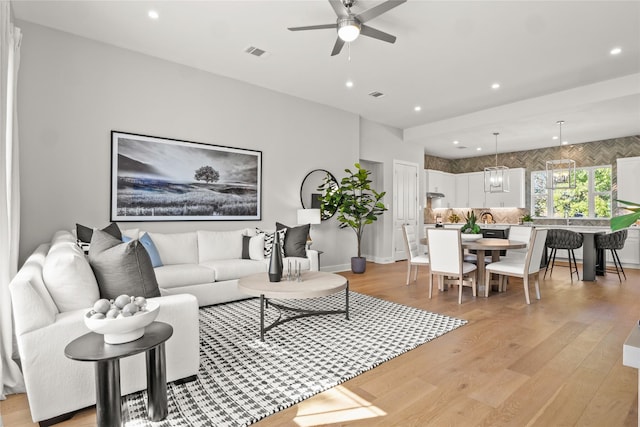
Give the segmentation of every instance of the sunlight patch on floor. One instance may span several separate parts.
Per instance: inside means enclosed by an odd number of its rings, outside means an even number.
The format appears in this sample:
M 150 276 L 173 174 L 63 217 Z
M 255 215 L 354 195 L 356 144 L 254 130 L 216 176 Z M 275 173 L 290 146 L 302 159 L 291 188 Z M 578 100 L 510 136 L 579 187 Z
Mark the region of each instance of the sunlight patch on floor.
M 298 405 L 298 414 L 293 420 L 299 427 L 308 427 L 321 424 L 326 424 L 351 421 L 379 417 L 387 415 L 384 411 L 342 386 L 337 386 L 311 399 L 303 402 Z

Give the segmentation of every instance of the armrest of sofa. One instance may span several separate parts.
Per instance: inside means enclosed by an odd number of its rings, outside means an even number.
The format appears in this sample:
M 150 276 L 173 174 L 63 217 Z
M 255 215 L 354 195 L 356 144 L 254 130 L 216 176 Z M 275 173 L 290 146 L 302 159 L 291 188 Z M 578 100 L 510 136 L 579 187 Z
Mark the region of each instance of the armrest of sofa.
M 310 271 L 319 271 L 319 256 L 318 251 L 310 249 L 306 250 L 307 257 L 310 261 Z

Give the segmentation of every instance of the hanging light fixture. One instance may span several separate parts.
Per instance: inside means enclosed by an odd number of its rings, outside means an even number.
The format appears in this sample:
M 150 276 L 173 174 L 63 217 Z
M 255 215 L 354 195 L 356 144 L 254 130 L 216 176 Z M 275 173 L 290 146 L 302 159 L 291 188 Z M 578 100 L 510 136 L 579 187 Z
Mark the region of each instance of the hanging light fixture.
M 484 191 L 488 193 L 510 192 L 509 168 L 505 166 L 498 166 L 497 157 L 497 140 L 499 133 L 494 131 L 495 141 L 495 167 L 484 167 Z
M 561 147 L 561 159 L 546 161 L 546 187 L 549 189 L 576 189 L 576 175 L 575 171 L 576 165 L 575 161 L 571 159 L 566 159 L 562 158 L 562 126 L 565 122 L 561 120 L 556 122 L 559 126 L 559 136 Z

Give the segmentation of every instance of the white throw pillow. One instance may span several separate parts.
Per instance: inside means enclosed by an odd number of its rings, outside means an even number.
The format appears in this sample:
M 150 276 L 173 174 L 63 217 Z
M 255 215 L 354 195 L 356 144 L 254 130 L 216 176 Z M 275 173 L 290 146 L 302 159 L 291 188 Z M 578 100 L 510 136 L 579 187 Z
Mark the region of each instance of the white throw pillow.
M 243 230 L 237 230 L 233 231 L 197 231 L 198 241 L 199 263 L 216 260 L 237 259 L 242 259 L 242 248 Z
M 156 233 L 148 232 L 157 249 L 163 264 L 163 265 L 184 264 L 198 264 L 198 244 L 196 232 L 176 233 L 172 234 Z
M 98 285 L 92 269 L 82 250 L 74 243 L 57 243 L 47 254 L 43 267 L 43 278 L 46 286 L 59 311 L 63 312 L 92 307 L 100 297 Z
M 141 234 L 138 228 L 133 228 L 131 229 L 121 230 L 121 233 L 123 237 L 125 236 L 133 240 L 140 239 L 138 238 L 142 235 Z
M 265 234 L 261 233 L 257 235 L 250 238 L 249 245 L 249 255 L 250 259 L 255 260 L 264 260 L 264 240 Z

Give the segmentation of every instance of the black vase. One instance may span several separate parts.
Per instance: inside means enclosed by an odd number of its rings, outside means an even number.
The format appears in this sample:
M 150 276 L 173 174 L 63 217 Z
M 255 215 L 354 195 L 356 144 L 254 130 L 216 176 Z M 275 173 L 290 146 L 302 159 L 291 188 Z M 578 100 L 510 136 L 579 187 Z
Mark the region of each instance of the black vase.
M 268 273 L 270 282 L 280 282 L 282 277 L 283 269 L 283 262 L 282 255 L 280 247 L 279 237 L 277 233 L 275 233 L 270 260 Z

